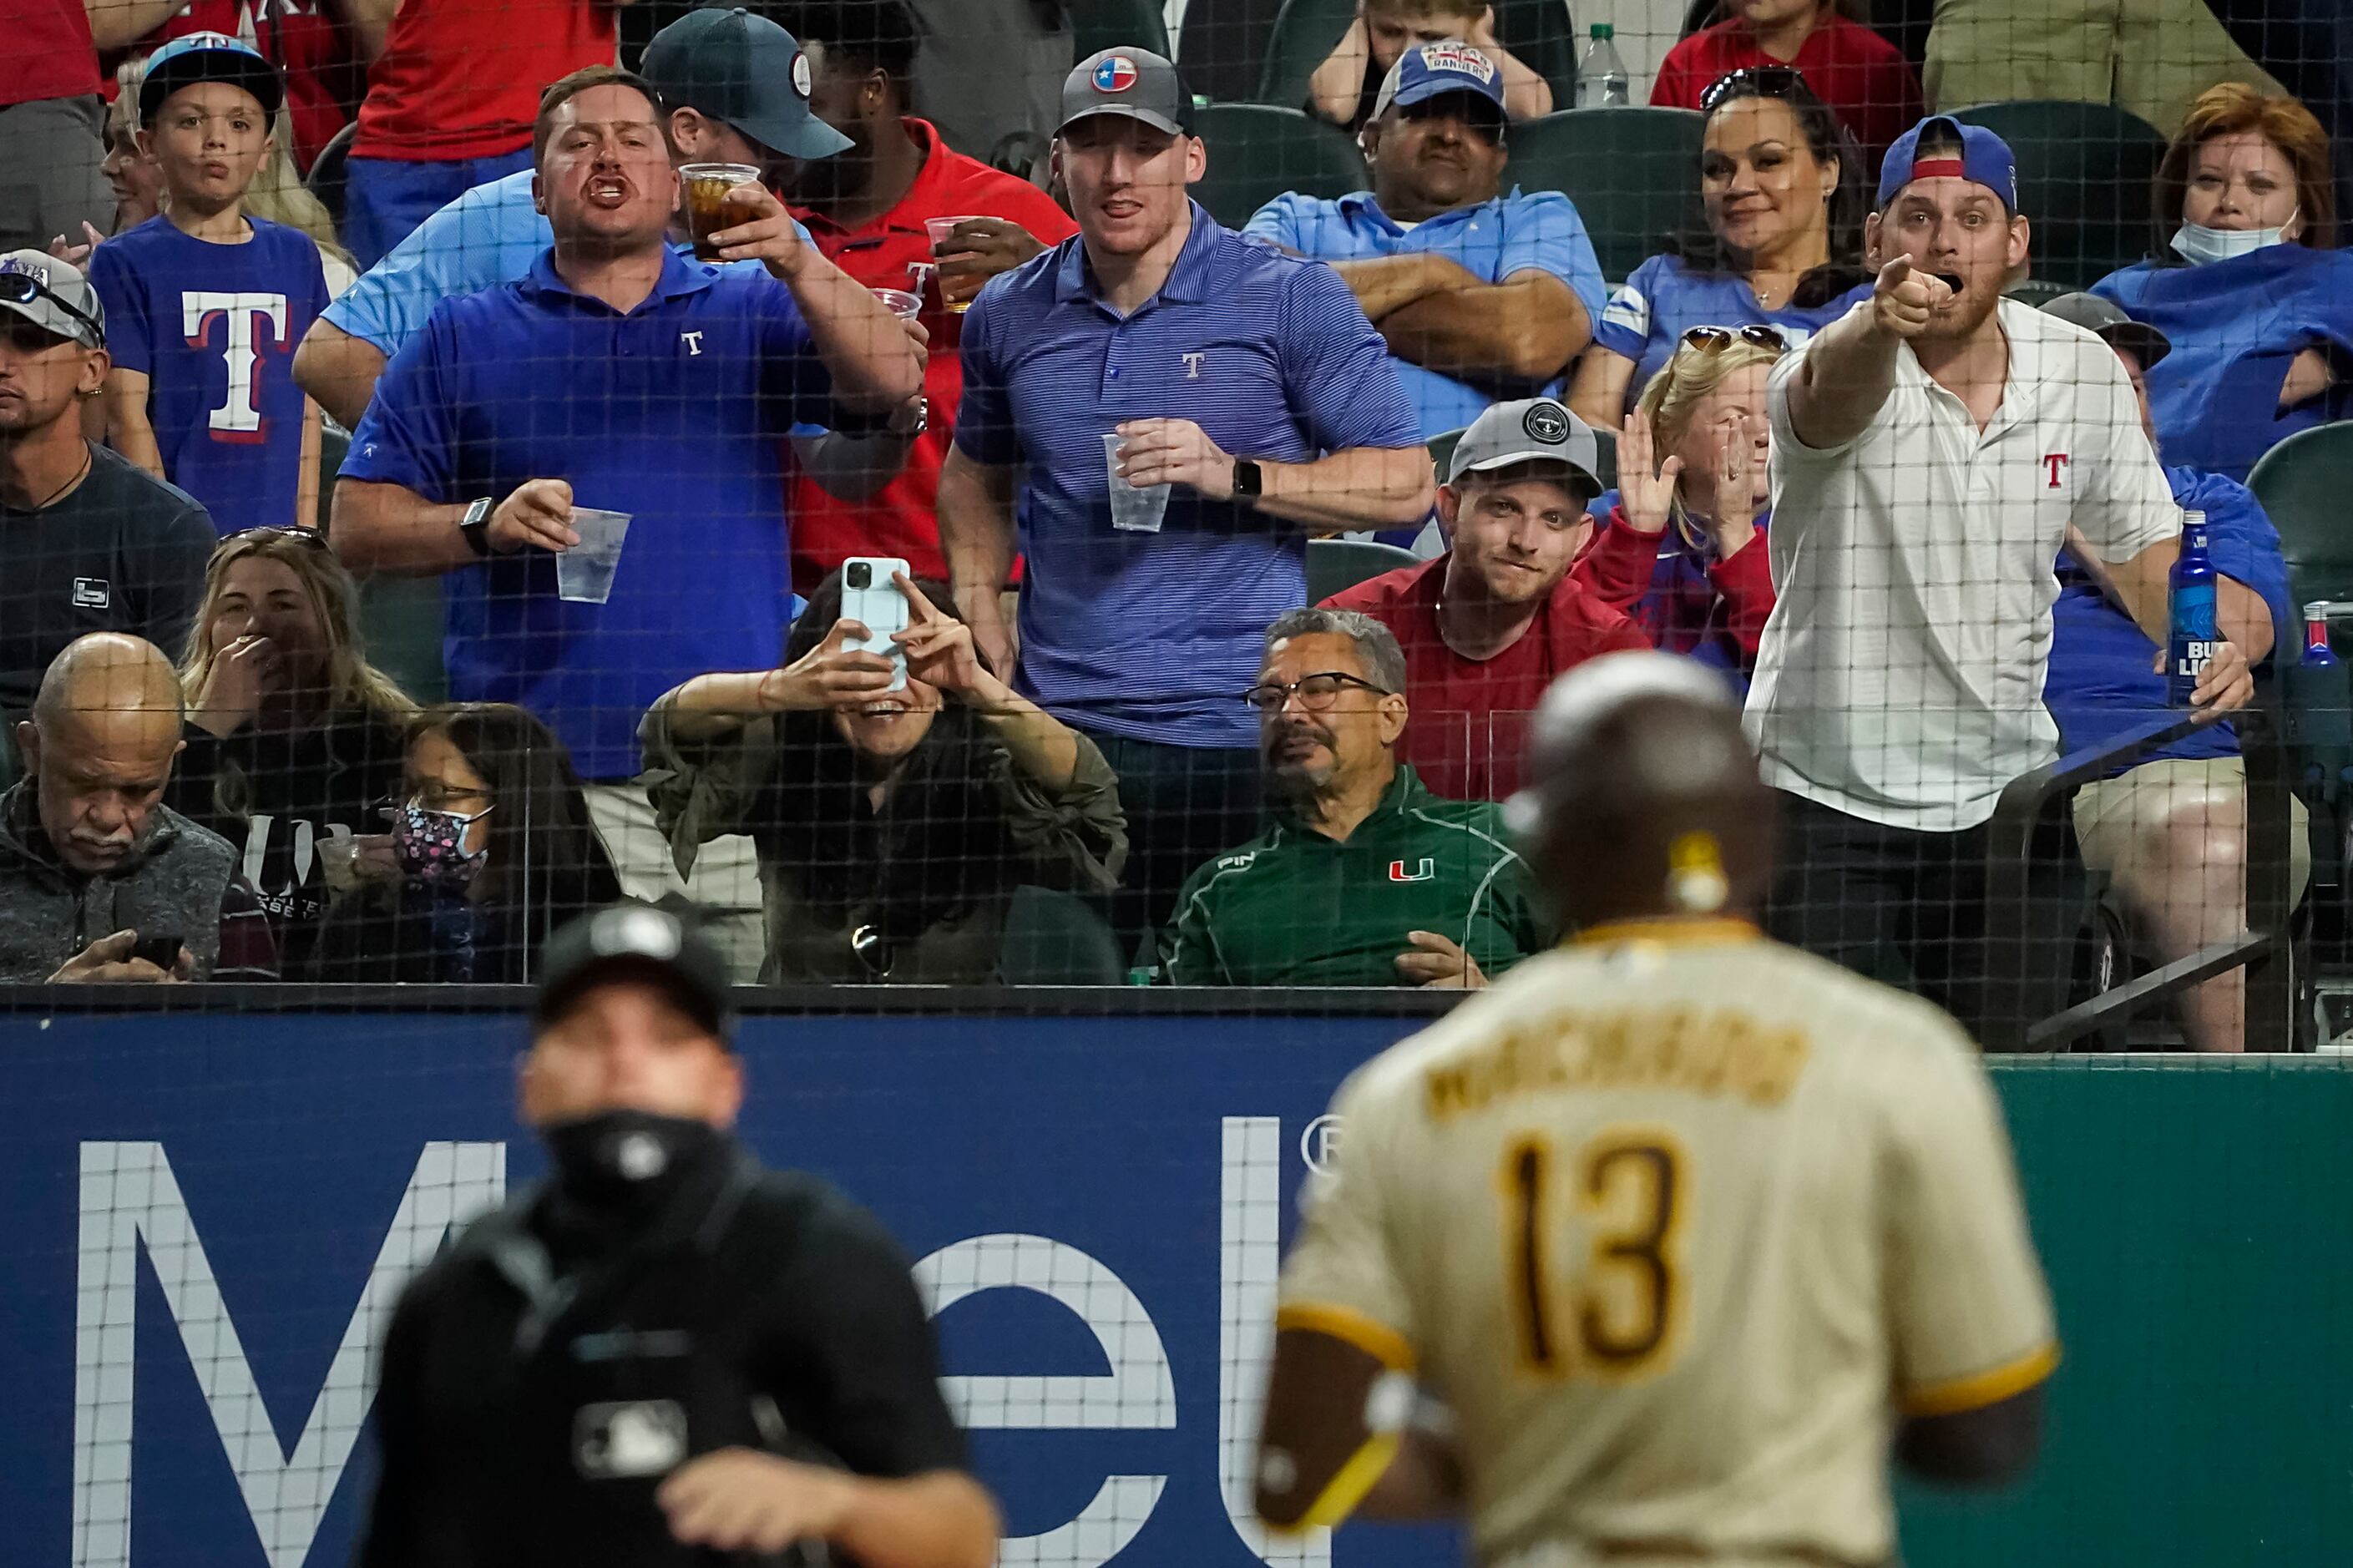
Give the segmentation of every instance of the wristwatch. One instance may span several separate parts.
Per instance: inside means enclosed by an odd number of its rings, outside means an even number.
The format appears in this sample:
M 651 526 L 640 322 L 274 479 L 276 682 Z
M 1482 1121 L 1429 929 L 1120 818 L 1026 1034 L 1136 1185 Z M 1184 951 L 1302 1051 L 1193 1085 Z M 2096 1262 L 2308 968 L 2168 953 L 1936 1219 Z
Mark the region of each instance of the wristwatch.
M 1235 498 L 1239 500 L 1257 499 L 1263 494 L 1261 468 L 1259 463 L 1250 459 L 1236 458 L 1233 463 L 1232 475 L 1232 488 Z
M 885 428 L 891 436 L 909 438 L 923 435 L 928 427 L 928 398 L 921 394 L 917 394 L 894 410 Z
M 495 508 L 495 502 L 491 497 L 476 499 L 469 504 L 459 525 L 461 535 L 474 553 L 486 558 L 493 553 L 487 531 L 490 519 Z

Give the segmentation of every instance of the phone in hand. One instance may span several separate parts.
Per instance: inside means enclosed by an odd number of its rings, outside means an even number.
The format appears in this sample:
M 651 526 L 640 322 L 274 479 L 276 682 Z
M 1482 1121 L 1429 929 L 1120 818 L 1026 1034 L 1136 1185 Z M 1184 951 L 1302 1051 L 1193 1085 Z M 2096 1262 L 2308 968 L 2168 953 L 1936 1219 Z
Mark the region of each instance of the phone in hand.
M 910 605 L 896 584 L 893 574 L 911 574 L 908 563 L 902 558 L 850 557 L 843 563 L 842 617 L 861 623 L 869 629 L 866 637 L 848 639 L 843 645 L 848 650 L 877 653 L 892 660 L 895 668 L 889 690 L 903 690 L 908 677 L 904 649 L 890 640 L 892 635 L 907 628 L 911 619 Z
M 135 942 L 130 955 L 132 961 L 144 960 L 167 974 L 173 973 L 184 946 L 183 937 L 175 933 L 149 934 L 142 932 Z

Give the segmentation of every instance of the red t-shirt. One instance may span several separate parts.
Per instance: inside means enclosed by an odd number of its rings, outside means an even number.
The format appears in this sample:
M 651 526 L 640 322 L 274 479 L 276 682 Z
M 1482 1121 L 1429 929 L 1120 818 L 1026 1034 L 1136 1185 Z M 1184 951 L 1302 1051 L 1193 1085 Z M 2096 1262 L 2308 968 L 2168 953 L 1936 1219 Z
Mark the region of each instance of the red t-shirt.
M 857 503 L 836 499 L 797 474 L 791 489 L 791 550 L 795 586 L 803 594 L 852 555 L 899 556 L 908 561 L 917 577 L 947 577 L 939 542 L 934 500 L 963 389 L 959 347 L 960 316 L 928 308 L 921 321 L 931 334 L 924 390 L 928 404 L 927 432 L 912 446 L 902 471 L 871 500 Z M 902 121 L 912 137 L 929 151 L 921 170 L 897 206 L 854 231 L 803 208 L 793 209 L 827 258 L 868 288 L 909 289 L 909 264 L 931 261 L 926 217 L 978 216 L 1016 222 L 1049 248 L 1078 232 L 1075 223 L 1050 197 L 1029 184 L 950 149 L 929 122 L 911 118 Z
M 356 156 L 417 162 L 450 162 L 510 153 L 528 147 L 541 94 L 548 85 L 576 69 L 617 61 L 616 9 L 599 0 L 403 0 L 370 77 L 352 153 Z
M 100 91 L 100 79 L 84 0 L 0 0 L 0 106 L 87 96 Z
M 1323 601 L 1327 606 L 1364 612 L 1391 629 L 1406 656 L 1409 720 L 1398 750 L 1433 792 L 1456 800 L 1501 800 L 1517 789 L 1525 722 L 1556 677 L 1590 658 L 1611 651 L 1648 649 L 1651 645 L 1638 626 L 1572 578 L 1565 575 L 1536 618 L 1517 641 L 1487 661 L 1473 661 L 1453 651 L 1440 635 L 1437 610 L 1450 557 L 1442 557 L 1373 578 Z
M 173 38 L 201 31 L 216 32 L 248 41 L 282 71 L 294 145 L 290 150 L 299 170 L 306 172 L 329 140 L 349 121 L 343 104 L 358 95 L 363 77 L 348 30 L 320 0 L 193 0 L 124 53 L 143 56 Z M 106 87 L 111 99 L 115 86 L 110 78 Z
M 1701 94 L 1716 80 L 1736 70 L 1784 63 L 1793 66 L 1818 97 L 1831 108 L 1869 153 L 1872 165 L 1863 171 L 1866 183 L 1874 175 L 1878 155 L 1924 115 L 1922 89 L 1909 64 L 1895 47 L 1868 27 L 1826 9 L 1792 61 L 1780 62 L 1765 53 L 1737 17 L 1709 26 L 1674 45 L 1661 67 L 1649 101 L 1655 106 L 1698 109 Z

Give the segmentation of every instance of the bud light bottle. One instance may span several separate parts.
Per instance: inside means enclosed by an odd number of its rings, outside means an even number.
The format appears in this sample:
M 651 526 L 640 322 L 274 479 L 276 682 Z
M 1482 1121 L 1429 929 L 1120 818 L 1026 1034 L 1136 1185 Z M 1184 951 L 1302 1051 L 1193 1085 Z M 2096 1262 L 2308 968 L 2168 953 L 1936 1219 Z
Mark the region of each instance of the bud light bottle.
M 2306 645 L 2299 662 L 2305 668 L 2334 668 L 2340 662 L 2332 651 L 2327 615 L 2330 605 L 2324 601 L 2306 605 L 2304 608 Z
M 2211 559 L 2206 514 L 2201 510 L 2186 510 L 2178 558 L 2170 574 L 2170 626 L 2168 653 L 2168 697 L 2169 707 L 2188 708 L 2220 637 L 2217 626 L 2217 574 Z

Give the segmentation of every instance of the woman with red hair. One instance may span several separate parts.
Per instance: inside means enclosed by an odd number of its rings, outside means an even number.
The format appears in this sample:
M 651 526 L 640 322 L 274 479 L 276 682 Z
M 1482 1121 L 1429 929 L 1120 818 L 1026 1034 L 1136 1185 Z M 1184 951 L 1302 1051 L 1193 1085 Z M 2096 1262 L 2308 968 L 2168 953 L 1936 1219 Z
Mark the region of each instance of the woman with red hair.
M 2199 97 L 2159 167 L 2153 195 L 2158 237 L 2152 258 L 2105 278 L 2093 289 L 2165 333 L 2173 349 L 2147 375 L 2148 392 L 2166 459 L 2243 479 L 2261 455 L 2290 433 L 2353 414 L 2353 256 L 2338 251 L 2329 142 L 2317 120 L 2297 101 L 2226 81 Z

